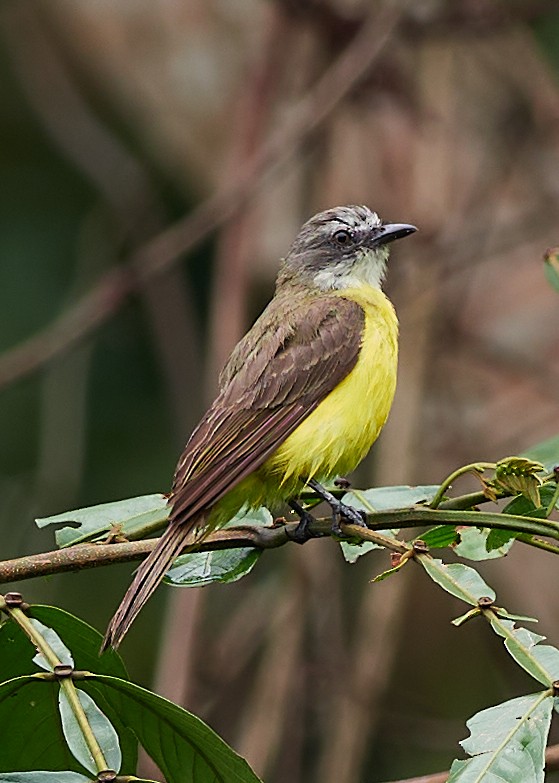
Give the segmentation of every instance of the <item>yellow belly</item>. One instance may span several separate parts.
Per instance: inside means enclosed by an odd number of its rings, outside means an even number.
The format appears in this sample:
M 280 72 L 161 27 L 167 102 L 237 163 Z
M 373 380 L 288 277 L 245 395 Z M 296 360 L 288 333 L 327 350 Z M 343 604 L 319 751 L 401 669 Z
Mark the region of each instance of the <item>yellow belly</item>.
M 225 523 L 245 502 L 250 506 L 275 505 L 297 495 L 307 478 L 323 480 L 350 473 L 365 456 L 378 436 L 388 416 L 396 387 L 398 322 L 392 305 L 380 290 L 368 286 L 342 291 L 340 295 L 355 301 L 363 307 L 365 314 L 365 327 L 359 358 L 354 368 L 285 441 L 260 469 L 245 479 L 219 502 L 209 524 L 213 527 Z

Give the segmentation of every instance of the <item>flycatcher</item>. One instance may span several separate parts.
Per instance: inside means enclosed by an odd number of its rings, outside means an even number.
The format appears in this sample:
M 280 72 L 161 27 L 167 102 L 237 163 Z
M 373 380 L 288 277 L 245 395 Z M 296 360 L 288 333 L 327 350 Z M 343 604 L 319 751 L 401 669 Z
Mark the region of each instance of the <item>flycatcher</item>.
M 337 501 L 317 483 L 352 471 L 370 450 L 388 416 L 396 385 L 398 322 L 392 305 L 381 289 L 389 252 L 387 244 L 417 230 L 413 225 L 384 223 L 367 206 L 344 206 L 321 212 L 305 223 L 282 263 L 273 299 L 232 353 L 220 377 L 220 392 L 191 436 L 178 463 L 169 500 L 170 522 L 155 548 L 142 563 L 109 626 L 102 648 L 118 646 L 138 613 L 182 549 L 230 520 L 244 505 L 276 507 L 287 500 L 303 516 L 294 538 L 305 541 L 308 518 L 296 501 L 305 484 L 310 484 L 345 519 L 364 524 L 358 513 Z

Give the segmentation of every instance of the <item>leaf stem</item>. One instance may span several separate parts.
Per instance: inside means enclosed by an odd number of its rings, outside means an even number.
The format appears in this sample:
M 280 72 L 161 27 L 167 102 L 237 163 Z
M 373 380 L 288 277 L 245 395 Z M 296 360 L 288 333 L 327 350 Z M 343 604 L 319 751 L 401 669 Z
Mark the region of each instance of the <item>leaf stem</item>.
M 347 535 L 358 538 L 362 541 L 372 542 L 392 551 L 402 554 L 408 553 L 411 549 L 410 545 L 393 537 L 388 536 L 385 534 L 356 525 L 352 524 L 343 524 L 343 532 Z
M 52 668 L 61 664 L 61 661 L 41 634 L 33 625 L 29 619 L 20 608 L 8 606 L 3 596 L 0 596 L 0 610 L 6 612 L 23 631 L 35 647 L 43 656 Z
M 78 692 L 70 676 L 59 679 L 59 684 L 67 699 L 71 709 L 82 733 L 84 740 L 96 766 L 98 772 L 107 770 L 108 765 L 101 748 L 90 725 L 83 707 L 80 701 Z M 0 596 L 0 609 L 8 614 L 27 636 L 53 669 L 62 663 L 43 635 L 33 625 L 30 620 L 20 608 L 8 606 L 3 596 Z
M 459 511 L 417 506 L 411 509 L 376 512 L 367 516 L 367 525 L 372 529 L 397 528 L 407 528 L 434 524 L 441 525 L 447 524 L 462 526 L 485 527 L 511 530 L 523 533 L 547 536 L 559 540 L 559 524 L 551 520 L 501 513 L 474 511 Z
M 78 692 L 70 677 L 60 680 L 60 686 L 67 699 L 72 711 L 81 731 L 88 749 L 92 756 L 98 772 L 103 771 L 108 769 L 108 765 L 101 748 L 90 725 L 80 700 Z
M 463 475 L 470 472 L 482 472 L 486 469 L 495 469 L 496 463 L 478 462 L 468 464 L 457 469 L 452 473 L 443 481 L 430 504 L 430 508 L 434 509 L 438 508 L 444 497 L 445 493 L 458 478 Z
M 555 554 L 559 554 L 559 547 L 551 543 L 544 540 L 525 533 L 521 533 L 516 536 L 516 540 L 536 548 Z
M 437 509 L 460 510 L 473 510 L 474 507 L 484 503 L 492 502 L 485 494 L 483 491 L 478 491 L 451 498 L 443 501 L 438 505 Z M 506 493 L 500 491 L 496 491 L 497 498 L 505 497 Z
M 554 508 L 559 500 L 559 482 L 556 486 L 555 491 L 546 509 L 546 516 L 550 515 L 554 509 Z

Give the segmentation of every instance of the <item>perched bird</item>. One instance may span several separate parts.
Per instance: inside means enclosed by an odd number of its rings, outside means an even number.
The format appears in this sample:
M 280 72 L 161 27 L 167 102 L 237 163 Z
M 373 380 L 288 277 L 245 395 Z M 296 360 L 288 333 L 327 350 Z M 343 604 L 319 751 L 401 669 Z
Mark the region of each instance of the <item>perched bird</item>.
M 303 517 L 294 538 L 305 541 L 308 518 L 296 500 L 306 483 L 321 494 L 320 481 L 351 472 L 370 450 L 388 416 L 396 385 L 398 322 L 392 305 L 381 289 L 389 252 L 387 244 L 417 230 L 413 225 L 385 223 L 365 205 L 331 208 L 314 216 L 304 224 L 281 265 L 272 301 L 233 351 L 221 375 L 219 394 L 192 434 L 179 461 L 169 501 L 170 521 L 158 544 L 140 566 L 108 628 L 102 648 L 117 646 L 173 561 L 185 546 L 229 521 L 244 505 L 276 507 L 287 500 Z M 351 521 L 364 524 L 360 515 L 323 490 L 322 497 L 331 503 L 333 510 Z

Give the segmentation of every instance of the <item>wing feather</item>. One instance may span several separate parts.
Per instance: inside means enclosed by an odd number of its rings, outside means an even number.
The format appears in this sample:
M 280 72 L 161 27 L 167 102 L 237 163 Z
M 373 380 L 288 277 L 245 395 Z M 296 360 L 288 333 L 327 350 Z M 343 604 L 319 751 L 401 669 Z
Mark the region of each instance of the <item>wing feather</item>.
M 217 502 L 232 488 L 266 461 L 278 447 L 354 367 L 358 357 L 364 324 L 364 312 L 358 304 L 338 296 L 326 295 L 305 303 L 295 302 L 293 307 L 281 313 L 281 329 L 273 322 L 278 316 L 277 308 L 263 314 L 262 321 L 267 314 L 269 323 L 261 323 L 258 330 L 249 332 L 244 346 L 233 355 L 234 370 L 224 372 L 225 386 L 191 437 L 177 468 L 170 500 L 172 524 L 194 524 L 199 513 Z
M 291 292 L 289 299 L 278 296 L 261 317 L 258 328 L 253 328 L 236 348 L 222 376 L 222 391 L 192 435 L 178 464 L 170 500 L 170 523 L 154 549 L 141 565 L 108 627 L 102 647 L 117 646 L 174 559 L 189 541 L 192 527 L 206 524 L 209 509 L 245 477 L 262 465 L 278 447 L 354 367 L 358 357 L 364 325 L 364 312 L 356 303 L 332 295 L 316 298 L 312 302 Z

